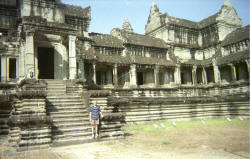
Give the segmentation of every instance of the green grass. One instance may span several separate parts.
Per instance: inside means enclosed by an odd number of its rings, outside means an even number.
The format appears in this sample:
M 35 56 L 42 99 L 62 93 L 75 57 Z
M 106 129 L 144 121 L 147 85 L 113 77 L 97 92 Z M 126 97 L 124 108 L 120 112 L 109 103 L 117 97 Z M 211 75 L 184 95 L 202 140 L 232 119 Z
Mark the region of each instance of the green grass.
M 166 145 L 170 144 L 170 142 L 166 140 L 164 140 L 163 139 L 162 144 Z
M 158 128 L 156 128 L 152 125 L 154 124 L 143 124 L 133 125 L 129 125 L 122 127 L 122 129 L 124 132 L 137 131 L 141 131 L 149 133 L 153 133 L 166 130 L 170 131 L 173 130 L 181 130 L 191 128 L 196 128 L 213 126 L 218 127 L 222 126 L 227 127 L 237 125 L 237 127 L 247 127 L 245 126 L 249 125 L 249 120 L 246 120 L 246 119 L 242 121 L 237 118 L 233 119 L 232 118 L 232 122 L 230 122 L 224 118 L 213 118 L 211 119 L 207 119 L 203 121 L 205 121 L 205 125 L 204 126 L 201 122 L 201 120 L 183 121 L 177 121 L 175 122 L 177 126 L 175 127 L 173 126 L 171 121 L 158 121 L 154 123 L 158 125 Z M 165 125 L 166 127 L 167 128 L 162 128 L 160 125 L 161 123 Z

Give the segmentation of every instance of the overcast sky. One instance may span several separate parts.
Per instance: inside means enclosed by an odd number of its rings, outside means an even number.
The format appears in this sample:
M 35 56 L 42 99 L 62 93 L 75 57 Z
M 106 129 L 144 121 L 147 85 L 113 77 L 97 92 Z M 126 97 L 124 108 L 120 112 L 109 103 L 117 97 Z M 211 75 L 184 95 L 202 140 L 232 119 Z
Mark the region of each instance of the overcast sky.
M 89 29 L 89 32 L 96 32 L 109 34 L 112 28 L 122 27 L 123 20 L 127 17 L 136 33 L 144 34 L 145 30 L 144 30 L 147 20 L 152 2 L 152 0 L 60 0 L 67 4 L 76 5 L 84 7 L 91 6 L 91 21 Z M 159 8 L 161 13 L 167 13 L 171 16 L 186 19 L 193 21 L 199 21 L 212 15 L 218 12 L 223 4 L 225 0 L 153 0 L 157 4 Z M 242 20 L 244 26 L 249 24 L 249 9 L 250 7 L 249 0 L 230 0 L 234 7 L 238 13 L 238 15 Z

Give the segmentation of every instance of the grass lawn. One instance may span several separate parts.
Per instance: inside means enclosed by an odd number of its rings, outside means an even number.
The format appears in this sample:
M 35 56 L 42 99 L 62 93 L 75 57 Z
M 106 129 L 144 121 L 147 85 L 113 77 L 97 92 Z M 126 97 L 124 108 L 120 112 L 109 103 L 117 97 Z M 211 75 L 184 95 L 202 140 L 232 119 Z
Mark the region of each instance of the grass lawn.
M 220 119 L 210 119 L 204 120 L 203 124 L 201 120 L 185 121 L 176 121 L 174 127 L 173 122 L 169 121 L 161 121 L 150 124 L 145 124 L 131 125 L 125 126 L 121 129 L 128 135 L 127 140 L 133 140 L 133 146 L 137 146 L 142 147 L 142 146 L 146 149 L 151 149 L 156 152 L 159 146 L 169 150 L 188 149 L 193 149 L 208 148 L 216 150 L 220 149 L 232 153 L 239 153 L 249 154 L 249 120 L 241 120 L 237 118 L 231 120 L 231 122 L 224 118 L 224 119 L 218 118 Z

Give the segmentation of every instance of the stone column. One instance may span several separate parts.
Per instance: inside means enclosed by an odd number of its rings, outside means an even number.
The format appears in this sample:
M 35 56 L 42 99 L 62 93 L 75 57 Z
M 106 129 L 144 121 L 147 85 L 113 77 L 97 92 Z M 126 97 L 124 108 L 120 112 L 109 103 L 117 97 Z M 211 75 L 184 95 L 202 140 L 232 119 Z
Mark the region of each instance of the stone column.
M 203 84 L 207 84 L 207 75 L 205 67 L 202 67 L 202 78 Z
M 20 56 L 19 54 L 19 80 L 21 80 L 25 78 L 25 62 L 24 64 L 25 58 L 25 45 L 21 45 L 19 49 L 20 49 L 19 52 Z
M 79 64 L 79 71 L 78 72 L 80 80 L 81 79 L 85 79 L 85 75 L 84 66 L 84 59 L 82 59 L 84 58 L 80 59 Z
M 250 78 L 250 63 L 248 59 L 246 60 L 245 60 L 247 67 L 248 74 L 248 78 Z
M 131 64 L 130 67 L 130 86 L 133 87 L 137 87 L 137 75 L 136 68 L 136 64 Z
M 95 85 L 96 83 L 96 63 L 94 61 L 92 66 L 93 68 L 93 75 L 92 79 Z
M 175 84 L 181 84 L 181 74 L 180 65 L 179 64 L 175 67 L 174 76 Z
M 155 65 L 154 71 L 154 75 L 155 85 L 156 88 L 159 87 L 159 65 Z
M 196 85 L 197 83 L 197 75 L 196 70 L 197 72 L 197 67 L 195 64 L 192 69 L 192 79 L 193 85 Z
M 75 79 L 77 76 L 76 71 L 77 73 L 76 58 L 76 49 L 75 45 L 76 37 L 77 36 L 69 35 L 69 79 Z
M 7 64 L 7 57 L 5 56 L 1 56 L 1 82 L 7 81 L 7 67 L 8 69 Z
M 24 77 L 29 78 L 34 78 L 36 76 L 35 73 L 35 62 L 34 45 L 34 32 L 27 32 L 26 35 L 25 53 L 25 70 L 26 76 Z
M 113 81 L 114 87 L 117 87 L 118 85 L 118 75 L 117 64 L 114 64 L 113 69 Z
M 220 83 L 221 82 L 220 71 L 216 61 L 217 60 L 213 60 L 213 65 L 214 75 L 214 79 L 215 83 Z
M 231 70 L 232 80 L 232 81 L 236 81 L 237 79 L 236 73 L 236 69 L 234 64 L 230 63 L 229 65 Z

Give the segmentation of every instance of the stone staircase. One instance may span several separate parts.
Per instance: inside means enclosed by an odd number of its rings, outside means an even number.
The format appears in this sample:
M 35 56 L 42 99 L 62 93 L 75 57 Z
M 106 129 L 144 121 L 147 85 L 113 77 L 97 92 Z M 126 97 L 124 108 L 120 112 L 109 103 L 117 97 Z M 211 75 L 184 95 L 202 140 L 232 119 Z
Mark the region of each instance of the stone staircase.
M 66 93 L 66 85 L 64 81 L 52 80 L 54 81 L 47 81 L 48 84 L 47 89 L 48 94 L 46 101 L 47 111 L 48 115 L 52 118 L 52 141 L 53 145 L 69 144 L 86 142 L 91 139 L 91 126 L 89 123 L 89 115 L 87 109 L 84 104 L 84 102 L 82 98 L 79 94 L 75 93 Z
M 8 110 L 0 109 L 0 135 L 8 135 L 9 131 L 9 129 L 7 123 L 9 116 L 10 111 Z

